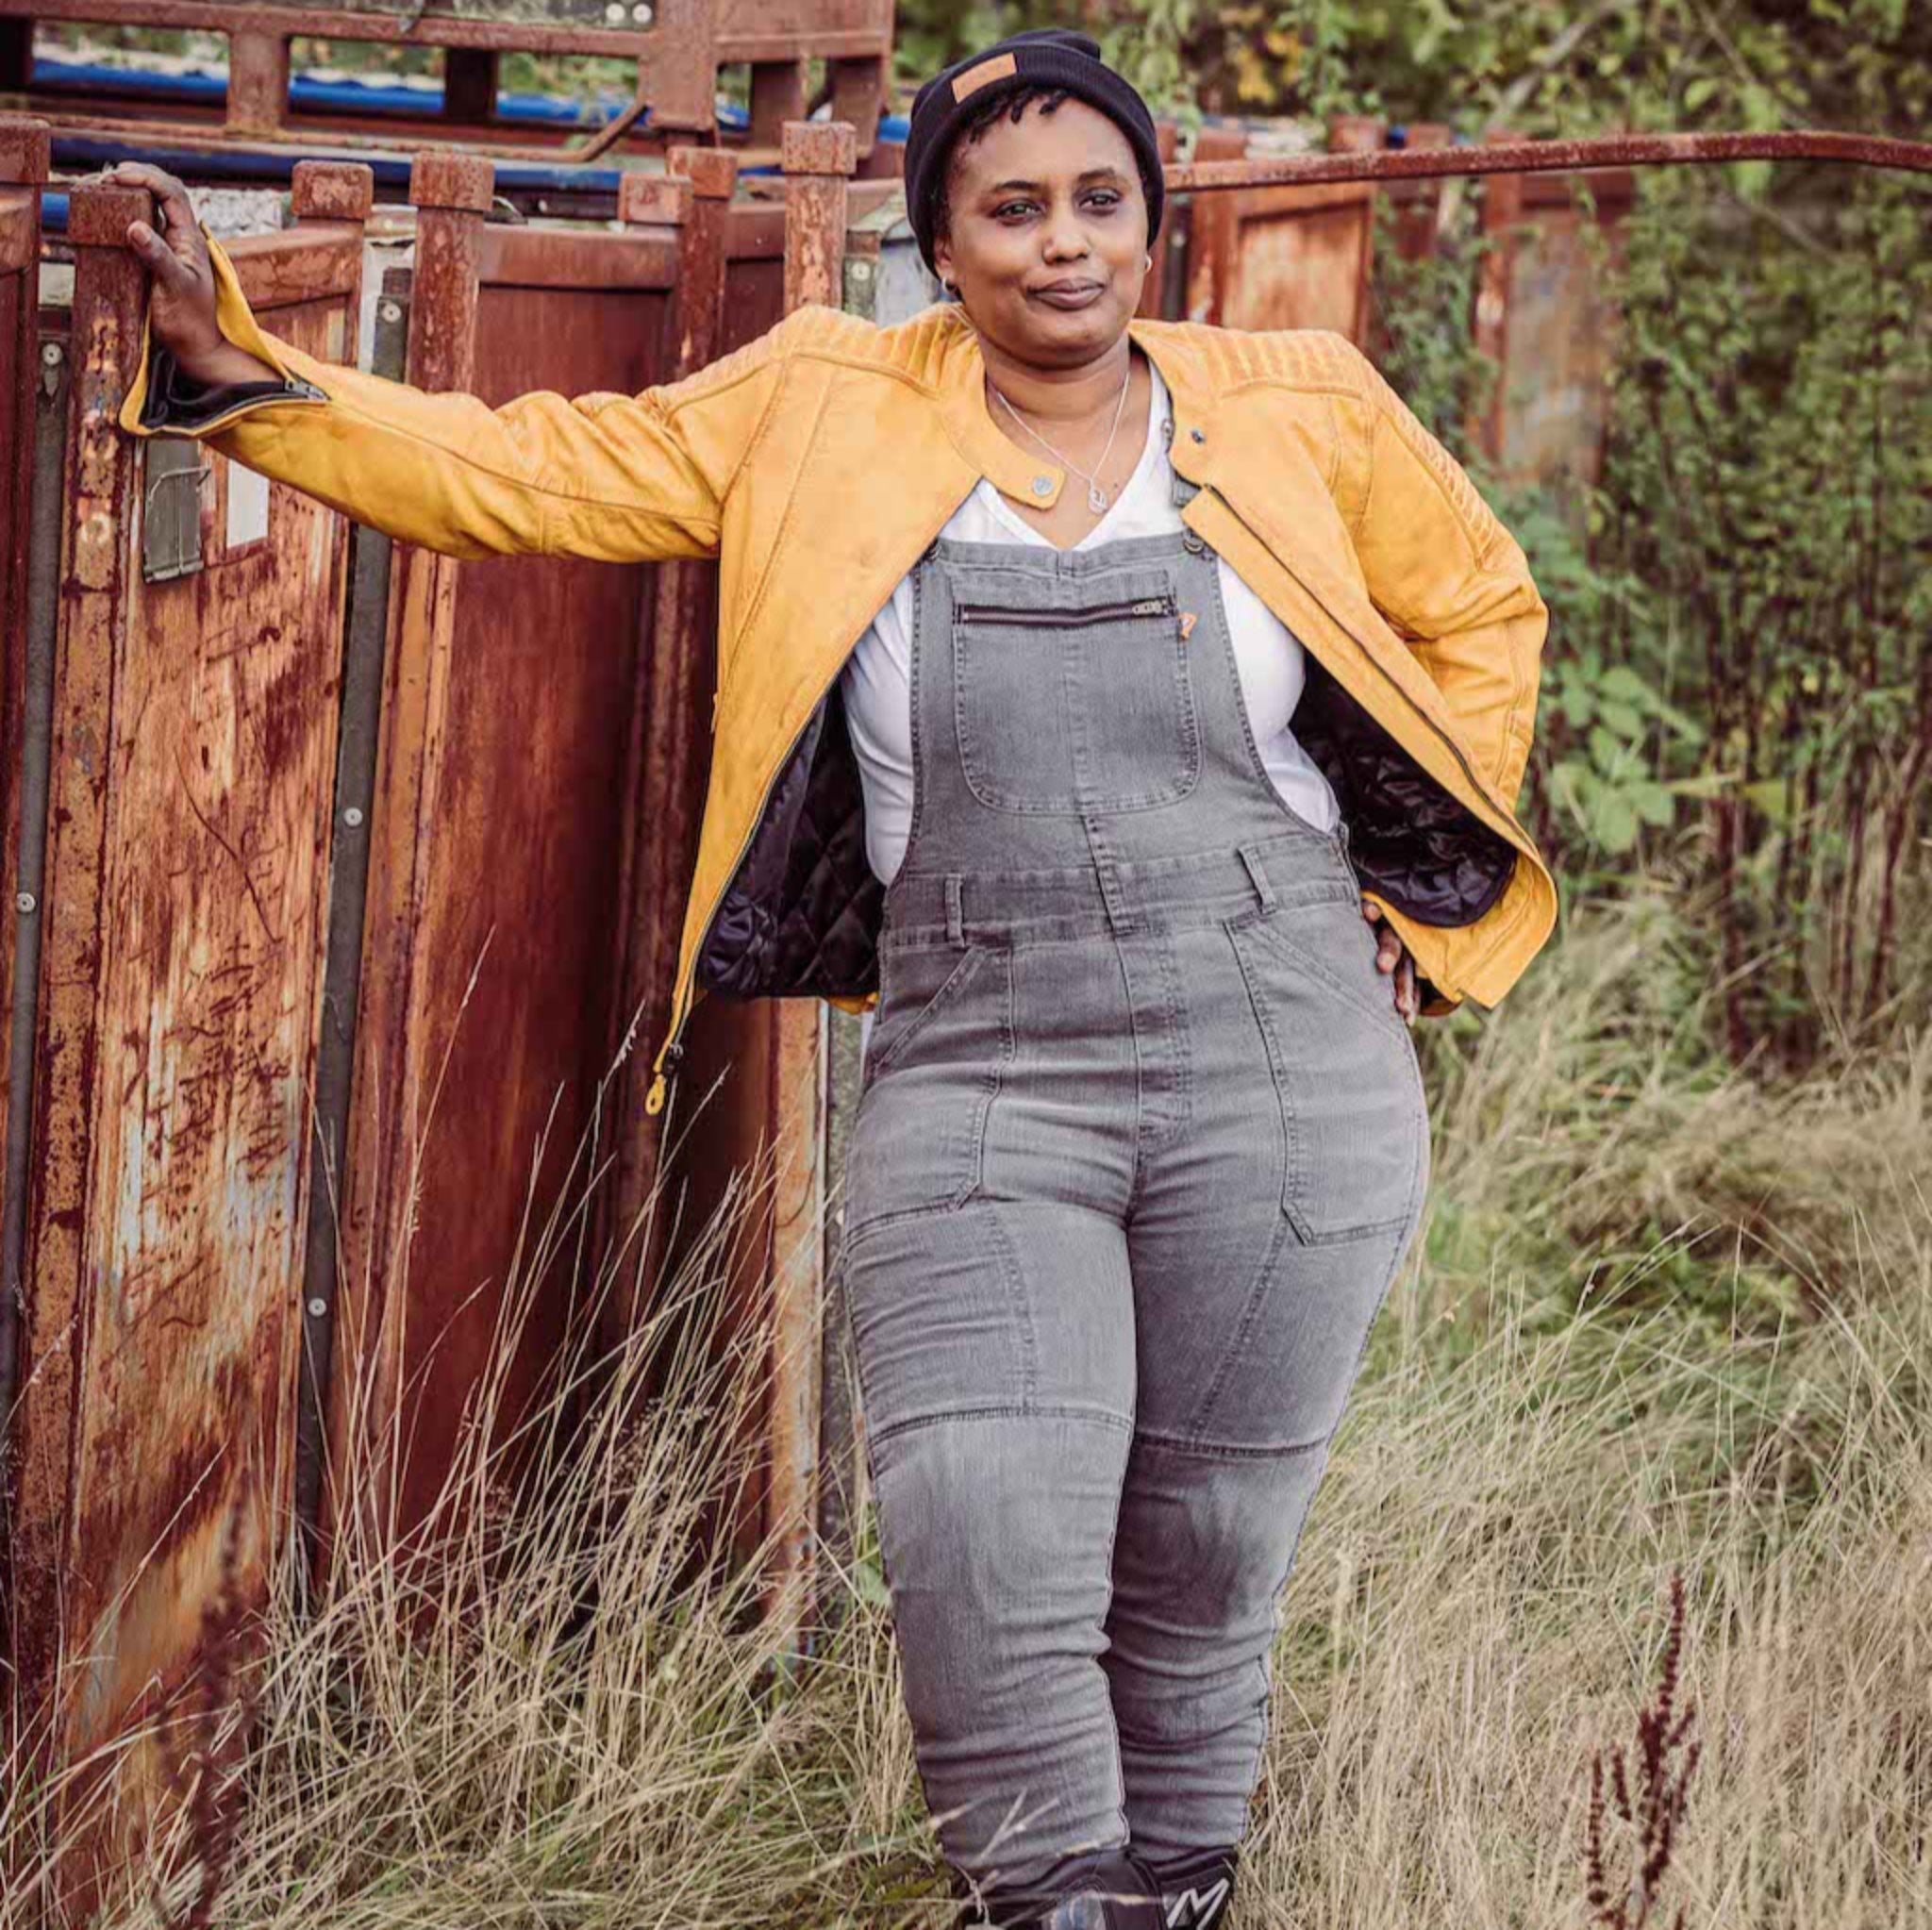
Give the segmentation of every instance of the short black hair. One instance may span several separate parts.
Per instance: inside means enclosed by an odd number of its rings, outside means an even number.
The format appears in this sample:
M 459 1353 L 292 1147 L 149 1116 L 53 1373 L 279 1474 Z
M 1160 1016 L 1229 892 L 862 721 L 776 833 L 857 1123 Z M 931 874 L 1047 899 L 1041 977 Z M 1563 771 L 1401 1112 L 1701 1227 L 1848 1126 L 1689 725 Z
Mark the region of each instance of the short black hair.
M 960 144 L 978 142 L 1002 117 L 1019 125 L 1028 108 L 1037 103 L 1041 116 L 1051 114 L 1072 95 L 1071 89 L 1045 84 L 1024 84 L 997 93 L 968 110 L 934 168 L 927 194 L 929 231 L 937 241 L 949 238 L 950 208 L 949 195 L 950 178 Z M 1154 193 L 1137 158 L 1143 194 L 1151 208 Z

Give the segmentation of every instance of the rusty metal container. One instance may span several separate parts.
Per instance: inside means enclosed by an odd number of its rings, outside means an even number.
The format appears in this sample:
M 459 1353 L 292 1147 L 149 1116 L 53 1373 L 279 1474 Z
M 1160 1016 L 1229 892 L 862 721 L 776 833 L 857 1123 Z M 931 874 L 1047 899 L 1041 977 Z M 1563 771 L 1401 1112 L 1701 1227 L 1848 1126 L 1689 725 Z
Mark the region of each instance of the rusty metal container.
M 42 331 L 42 368 L 67 374 L 61 459 L 50 475 L 59 562 L 46 756 L 8 761 L 45 790 L 30 806 L 47 825 L 38 978 L 31 995 L 31 1114 L 7 1200 L 22 1289 L 8 1543 L 12 1656 L 33 1758 L 75 1761 L 163 1710 L 203 1659 L 202 1612 L 217 1600 L 245 1607 L 272 1586 L 287 1520 L 299 1328 L 294 1295 L 307 1212 L 308 1109 L 325 907 L 347 526 L 336 513 L 175 438 L 137 444 L 115 421 L 140 350 L 144 275 L 123 243 L 127 220 L 151 208 L 137 191 L 79 185 L 67 222 L 75 270 L 69 325 Z M 252 299 L 275 328 L 325 358 L 352 353 L 369 171 L 317 165 L 297 181 L 294 229 L 237 242 L 233 255 Z M 146 1744 L 97 1762 L 123 1780 L 107 1818 L 126 1819 L 167 1788 L 167 1767 Z M 26 1105 L 16 1061 L 9 1107 Z
M 566 1362 L 619 1346 L 643 1315 L 627 1285 L 604 1293 L 568 1263 L 543 1268 L 519 1238 L 579 1194 L 590 1163 L 612 1162 L 589 1252 L 626 1240 L 660 1181 L 676 1191 L 625 1264 L 626 1279 L 669 1279 L 759 1152 L 793 1131 L 809 1140 L 808 1190 L 745 1235 L 732 1319 L 752 1317 L 774 1241 L 815 1210 L 823 1177 L 816 1122 L 818 1002 L 709 1000 L 692 1026 L 689 1087 L 725 1089 L 682 1138 L 668 1173 L 642 1108 L 649 1048 L 665 1019 L 709 768 L 716 620 L 711 565 L 616 565 L 553 557 L 458 561 L 399 545 L 392 565 L 344 1195 L 344 1259 L 329 1379 L 327 1539 L 350 1495 L 378 1547 L 431 1521 L 512 1306 L 518 1344 L 494 1401 L 505 1424 L 550 1401 Z M 621 228 L 487 225 L 488 164 L 453 155 L 419 164 L 407 371 L 418 387 L 460 387 L 496 403 L 534 388 L 633 393 L 739 346 L 779 320 L 787 301 L 836 290 L 854 136 L 814 127 L 781 201 L 733 200 L 736 160 L 714 150 L 674 150 L 674 175 L 627 181 Z M 721 1537 L 744 1545 L 804 1506 L 811 1451 L 808 1361 L 768 1419 L 791 1431 Z M 795 1337 L 816 1321 L 817 1270 L 787 1315 Z M 866 205 L 891 192 L 888 183 L 853 189 Z M 515 1487 L 525 1464 L 506 1456 L 501 1479 Z
M 516 1265 L 523 1204 L 567 1193 L 578 1130 L 621 1155 L 606 1226 L 659 1177 L 625 1022 L 662 1023 L 708 769 L 716 573 L 530 557 L 465 563 L 388 541 L 186 439 L 129 440 L 115 420 L 140 348 L 144 277 L 122 240 L 145 195 L 90 185 L 71 201 L 72 300 L 35 323 L 31 241 L 8 244 L 6 407 L 17 420 L 42 391 L 43 543 L 25 541 L 26 470 L 9 468 L 0 511 L 48 586 L 47 717 L 37 776 L 17 660 L 8 666 L 7 765 L 17 857 L 23 799 L 48 825 L 40 972 L 25 989 L 8 1211 L 25 1299 L 8 1364 L 21 1383 L 7 1439 L 19 1477 L 7 1524 L 8 1655 L 39 1761 L 65 1764 L 165 1711 L 205 1657 L 207 1615 L 260 1605 L 277 1572 L 319 1583 L 347 1509 L 386 1547 L 431 1516 L 508 1324 L 518 1340 L 494 1401 L 507 1424 L 544 1396 L 587 1329 L 621 1343 L 639 1308 L 589 1308 L 569 1267 L 532 1283 Z M 447 151 L 418 158 L 413 262 L 372 305 L 375 366 L 498 400 L 536 388 L 633 392 L 750 339 L 784 312 L 788 205 L 733 200 L 735 159 L 692 149 L 673 177 L 634 179 L 622 229 L 489 224 L 490 165 Z M 701 1028 L 731 1088 L 679 1158 L 691 1218 L 707 1216 L 780 1117 L 806 1121 L 808 1186 L 745 1246 L 733 1298 L 748 1315 L 784 1229 L 823 1204 L 815 1087 L 821 1008 L 719 999 Z M 253 306 L 270 328 L 324 358 L 356 358 L 369 170 L 314 165 L 297 175 L 294 228 L 226 244 Z M 816 1356 L 787 1378 L 759 1489 L 716 1532 L 742 1541 L 796 1512 L 791 1550 L 809 1545 Z M 853 135 L 814 131 L 790 218 L 793 300 L 836 284 Z M 0 237 L 35 228 L 45 135 L 1 123 Z M 140 1815 L 168 1772 L 144 1744 L 125 1755 L 120 1817 Z M 816 1342 L 819 1281 L 808 1268 L 786 1314 L 788 1333 Z M 24 570 L 8 572 L 8 612 L 27 601 Z M 320 1531 L 287 1561 L 291 1527 Z

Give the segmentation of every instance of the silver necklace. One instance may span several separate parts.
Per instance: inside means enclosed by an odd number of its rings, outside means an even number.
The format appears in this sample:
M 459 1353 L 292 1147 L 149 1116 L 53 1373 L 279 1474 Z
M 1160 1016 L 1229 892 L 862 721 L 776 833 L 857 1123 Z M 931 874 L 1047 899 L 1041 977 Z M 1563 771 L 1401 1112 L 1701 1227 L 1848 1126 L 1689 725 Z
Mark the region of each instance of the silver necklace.
M 1090 509 L 1096 514 L 1105 513 L 1112 497 L 1099 486 L 1096 477 L 1106 465 L 1116 439 L 1131 380 L 1131 365 L 1118 400 L 1109 437 L 1092 474 L 1082 471 L 1028 424 L 1019 411 L 989 377 L 989 388 L 1024 430 L 1065 467 L 1088 484 L 1088 502 Z

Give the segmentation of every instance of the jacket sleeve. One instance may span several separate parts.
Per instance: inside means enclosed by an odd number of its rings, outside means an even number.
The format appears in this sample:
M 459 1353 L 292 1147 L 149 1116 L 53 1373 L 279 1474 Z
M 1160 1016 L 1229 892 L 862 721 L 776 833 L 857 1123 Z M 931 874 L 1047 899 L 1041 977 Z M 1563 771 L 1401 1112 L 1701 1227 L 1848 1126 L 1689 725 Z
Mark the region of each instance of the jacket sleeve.
M 1409 645 L 1440 689 L 1484 776 L 1514 808 L 1534 735 L 1541 660 L 1549 611 L 1531 576 L 1524 551 L 1489 507 L 1464 470 L 1396 394 L 1370 359 L 1350 344 L 1365 417 L 1366 474 L 1354 536 L 1372 600 Z
M 470 393 L 428 391 L 315 358 L 260 328 L 226 253 L 208 237 L 222 334 L 272 367 L 279 379 L 201 388 L 187 379 L 151 338 L 151 316 L 144 318 L 141 369 L 118 416 L 122 428 L 139 438 L 162 433 L 202 440 L 245 467 L 290 485 L 392 537 L 460 557 L 515 554 L 568 555 L 615 561 L 711 557 L 718 551 L 724 503 L 786 369 L 786 324 L 685 380 L 631 395 L 532 391 L 492 408 Z

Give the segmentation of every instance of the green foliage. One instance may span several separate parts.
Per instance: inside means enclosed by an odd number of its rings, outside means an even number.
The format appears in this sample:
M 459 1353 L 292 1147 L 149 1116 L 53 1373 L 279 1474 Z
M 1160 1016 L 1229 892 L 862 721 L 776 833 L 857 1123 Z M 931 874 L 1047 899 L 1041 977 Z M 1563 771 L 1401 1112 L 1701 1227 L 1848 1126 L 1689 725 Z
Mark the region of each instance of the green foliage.
M 1562 725 L 1608 731 L 1627 746 L 1616 782 L 1650 782 L 1706 800 L 1703 829 L 1737 961 L 1755 954 L 1768 964 L 1732 1001 L 1733 1026 L 1758 1037 L 1818 983 L 1854 1018 L 1882 1002 L 1898 905 L 1915 891 L 1932 725 L 1927 559 L 1932 554 L 1932 338 L 1925 324 L 1932 262 L 1924 245 L 1924 194 L 1911 182 L 1873 171 L 1840 172 L 1826 181 L 1788 167 L 1776 204 L 1753 202 L 1751 182 L 1701 172 L 1647 174 L 1624 234 L 1623 324 L 1592 562 L 1627 586 L 1617 598 L 1565 609 L 1569 641 L 1552 665 Z M 1567 700 L 1593 664 L 1624 668 L 1674 714 L 1695 716 L 1701 730 L 1624 731 L 1593 692 L 1594 717 L 1572 717 Z M 1627 815 L 1613 806 L 1605 837 L 1601 789 L 1576 783 L 1574 732 L 1557 728 L 1542 742 L 1558 800 L 1593 802 L 1592 831 L 1613 850 Z M 1591 773 L 1601 779 L 1611 746 L 1589 737 Z
M 1526 486 L 1491 471 L 1470 442 L 1493 374 L 1469 339 L 1481 253 L 1469 192 L 1446 192 L 1433 256 L 1405 263 L 1384 208 L 1373 282 L 1389 379 L 1464 464 L 1524 548 L 1553 614 L 1525 808 L 1571 891 L 1616 890 L 1666 854 L 1715 891 L 1724 1025 L 1734 1050 L 1806 1058 L 1829 1028 L 1875 1017 L 1895 995 L 1924 996 L 1896 972 L 1898 932 L 1925 911 L 1926 799 L 1932 780 L 1932 269 L 1925 184 L 1915 176 L 1815 163 L 1639 170 L 1636 204 L 1609 241 L 1586 218 L 1613 351 L 1598 473 Z M 1932 89 L 1932 15 L 1904 0 L 1825 2 L 1800 20 L 1767 5 L 1719 24 L 1700 13 L 1668 52 L 1627 44 L 1628 20 L 1584 8 L 1532 23 L 1562 58 L 1527 59 L 1515 27 L 1466 5 L 1457 83 L 1524 132 L 1584 131 L 1606 118 L 1635 125 L 1923 127 Z M 1424 71 L 1448 44 L 1447 8 L 1426 6 L 1393 18 L 1357 8 L 1354 33 L 1380 33 L 1376 106 L 1451 118 Z M 1678 15 L 1662 4 L 1643 10 L 1653 25 Z M 1578 68 L 1588 45 L 1603 73 Z
M 1910 136 L 1932 117 L 1932 0 L 1749 0 L 1718 12 L 1696 0 L 1571 0 L 1561 6 L 1524 7 L 1519 0 L 899 0 L 899 68 L 908 85 L 988 42 L 1025 27 L 1060 25 L 1091 30 L 1158 104 L 1185 118 L 1204 112 L 1287 114 L 1321 120 L 1341 112 L 1441 122 L 1474 133 L 1499 113 L 1526 134 L 1575 136 L 1615 127 L 1856 127 Z M 1736 165 L 1740 191 L 1761 193 L 1771 179 L 1766 162 Z

